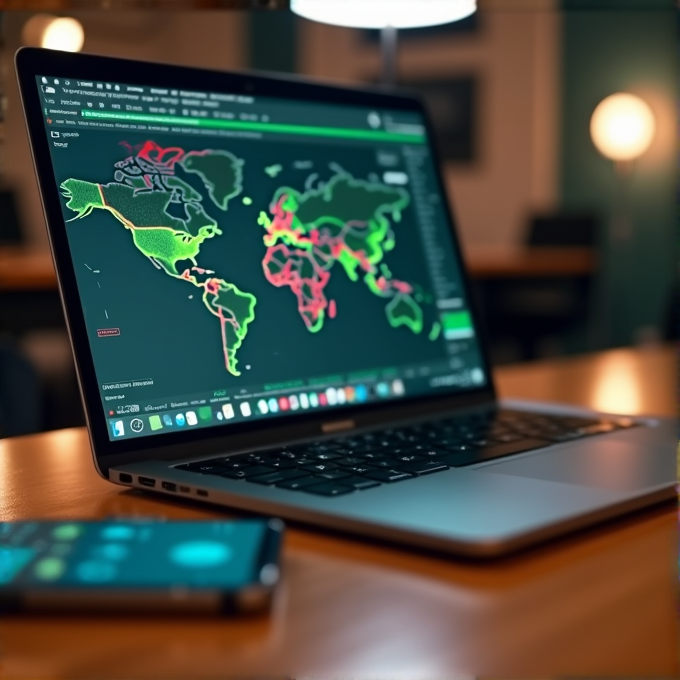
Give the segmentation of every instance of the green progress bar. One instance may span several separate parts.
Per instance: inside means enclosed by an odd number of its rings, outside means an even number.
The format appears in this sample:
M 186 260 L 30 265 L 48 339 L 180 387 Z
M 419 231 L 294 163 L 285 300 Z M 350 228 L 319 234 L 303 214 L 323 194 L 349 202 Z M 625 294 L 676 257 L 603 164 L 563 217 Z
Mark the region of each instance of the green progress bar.
M 474 333 L 472 326 L 472 321 L 468 311 L 459 311 L 457 312 L 449 312 L 441 314 L 441 320 L 445 338 L 450 340 L 455 339 L 459 339 L 472 337 Z
M 107 111 L 81 110 L 83 118 L 89 118 L 160 124 L 189 126 L 203 128 L 242 130 L 262 132 L 317 136 L 358 139 L 384 142 L 388 141 L 394 142 L 421 144 L 425 142 L 425 134 L 414 134 L 400 133 L 377 130 L 365 130 L 346 128 L 300 125 L 224 120 L 201 118 Z

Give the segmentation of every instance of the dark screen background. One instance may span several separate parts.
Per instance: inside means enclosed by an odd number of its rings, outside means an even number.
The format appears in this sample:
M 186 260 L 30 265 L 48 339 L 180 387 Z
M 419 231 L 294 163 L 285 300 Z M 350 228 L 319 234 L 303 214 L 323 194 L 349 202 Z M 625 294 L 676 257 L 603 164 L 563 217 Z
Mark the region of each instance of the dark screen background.
M 275 288 L 265 279 L 261 263 L 267 247 L 263 243 L 264 230 L 256 221 L 261 209 L 266 211 L 277 188 L 285 185 L 303 191 L 308 176 L 315 171 L 323 182 L 334 174 L 328 163 L 336 163 L 356 178 L 366 179 L 371 172 L 379 172 L 376 147 L 339 142 L 200 139 L 193 135 L 162 135 L 91 131 L 70 142 L 71 148 L 55 158 L 57 182 L 72 178 L 102 183 L 113 181 L 113 164 L 130 154 L 120 142 L 134 144 L 151 139 L 162 147 L 179 145 L 186 149 L 224 148 L 244 160 L 244 192 L 230 201 L 225 214 L 208 199 L 204 185 L 192 174 L 177 168 L 177 174 L 204 195 L 203 207 L 218 223 L 224 234 L 204 241 L 197 259 L 201 266 L 257 297 L 255 318 L 237 355 L 242 376 L 234 378 L 224 367 L 219 322 L 204 306 L 198 289 L 159 270 L 133 245 L 131 233 L 106 210 L 94 210 L 88 217 L 68 222 L 67 229 L 100 383 L 153 377 L 155 386 L 143 389 L 147 399 L 231 387 L 234 382 L 263 383 L 397 365 L 407 362 L 445 357 L 443 341 L 431 342 L 426 335 L 437 318 L 435 304 L 423 305 L 426 321 L 423 332 L 416 335 L 405 327 L 391 328 L 385 314 L 386 300 L 371 293 L 362 281 L 351 282 L 337 262 L 325 291 L 328 299 L 336 299 L 337 318 L 327 318 L 320 333 L 309 333 L 298 312 L 296 298 L 289 288 Z M 397 246 L 383 258 L 396 278 L 418 284 L 429 292 L 429 279 L 411 202 L 394 228 Z M 97 338 L 96 328 L 120 327 L 119 337 Z M 280 163 L 284 170 L 275 178 L 268 177 L 263 168 Z M 312 161 L 312 169 L 293 169 L 295 161 Z M 64 207 L 65 220 L 71 219 L 75 213 Z M 243 195 L 252 198 L 251 206 L 242 204 Z

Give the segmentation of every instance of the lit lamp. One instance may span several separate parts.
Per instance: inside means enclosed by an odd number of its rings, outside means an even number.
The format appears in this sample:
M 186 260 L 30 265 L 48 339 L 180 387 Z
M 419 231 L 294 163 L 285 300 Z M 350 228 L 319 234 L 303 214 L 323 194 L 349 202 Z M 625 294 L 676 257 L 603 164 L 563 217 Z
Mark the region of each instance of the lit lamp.
M 619 239 L 626 239 L 632 234 L 626 207 L 626 180 L 632 172 L 633 162 L 649 148 L 655 134 L 656 126 L 654 115 L 646 102 L 639 97 L 628 93 L 616 93 L 602 100 L 594 110 L 590 123 L 590 132 L 593 143 L 600 153 L 613 161 L 617 179 L 617 194 L 616 211 L 612 225 L 613 236 Z
M 595 109 L 590 122 L 590 132 L 594 144 L 601 154 L 617 163 L 632 161 L 642 155 L 649 147 L 654 136 L 656 126 L 654 116 L 649 106 L 639 97 L 626 93 L 618 93 L 605 98 Z
M 82 24 L 74 18 L 68 17 L 58 17 L 47 14 L 37 14 L 27 21 L 22 30 L 22 39 L 25 44 L 50 49 L 71 52 L 79 52 L 82 48 L 84 41 L 84 30 Z
M 322 23 L 348 27 L 381 30 L 382 72 L 383 83 L 392 84 L 396 81 L 397 29 L 422 27 L 445 24 L 460 20 L 473 14 L 476 10 L 477 0 L 291 0 L 290 7 L 293 12 L 305 18 Z

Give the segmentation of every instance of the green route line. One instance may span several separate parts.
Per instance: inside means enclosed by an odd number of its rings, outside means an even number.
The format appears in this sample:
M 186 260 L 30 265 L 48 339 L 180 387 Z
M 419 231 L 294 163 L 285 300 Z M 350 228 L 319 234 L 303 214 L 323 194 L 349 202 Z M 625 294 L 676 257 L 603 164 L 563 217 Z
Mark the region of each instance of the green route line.
M 314 136 L 348 138 L 388 142 L 396 142 L 422 144 L 426 142 L 424 134 L 412 134 L 392 132 L 377 130 L 364 130 L 348 128 L 269 123 L 238 121 L 234 121 L 188 117 L 94 110 L 81 110 L 82 118 L 89 118 L 109 120 L 117 120 L 187 126 L 204 128 L 227 129 Z

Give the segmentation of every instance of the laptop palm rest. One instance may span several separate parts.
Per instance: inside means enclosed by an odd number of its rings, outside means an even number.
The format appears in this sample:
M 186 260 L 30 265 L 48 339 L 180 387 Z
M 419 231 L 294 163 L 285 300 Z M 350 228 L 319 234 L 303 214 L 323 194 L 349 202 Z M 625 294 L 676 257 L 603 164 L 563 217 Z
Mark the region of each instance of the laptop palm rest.
M 660 445 L 652 445 L 644 449 L 638 445 L 618 440 L 612 437 L 556 447 L 486 466 L 483 470 L 494 473 L 577 485 L 622 492 L 667 485 L 674 480 L 674 451 Z

